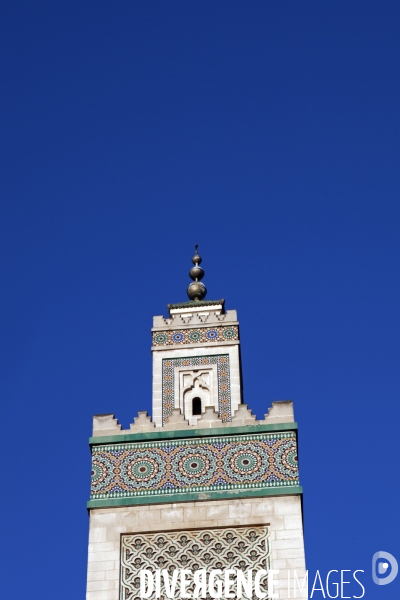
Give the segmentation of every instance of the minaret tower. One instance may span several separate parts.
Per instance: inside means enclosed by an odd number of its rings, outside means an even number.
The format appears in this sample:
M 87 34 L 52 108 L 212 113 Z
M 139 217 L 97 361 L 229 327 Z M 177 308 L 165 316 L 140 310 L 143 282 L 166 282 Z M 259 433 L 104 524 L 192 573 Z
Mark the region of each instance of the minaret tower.
M 153 320 L 152 336 L 153 370 L 153 419 L 156 426 L 164 426 L 170 422 L 171 415 L 181 413 L 190 425 L 195 426 L 204 414 L 206 407 L 213 407 L 223 422 L 230 422 L 242 401 L 241 390 L 239 339 L 239 325 L 235 310 L 224 311 L 224 300 L 208 301 L 204 299 L 207 293 L 205 285 L 201 281 L 205 273 L 200 266 L 202 260 L 197 251 L 192 259 L 194 265 L 188 273 L 193 280 L 186 291 L 190 302 L 168 305 L 169 317 L 156 316 Z
M 301 498 L 297 459 L 297 425 L 294 421 L 292 401 L 273 402 L 263 419 L 257 420 L 242 398 L 239 327 L 236 310 L 225 310 L 225 300 L 205 300 L 207 290 L 202 281 L 204 274 L 197 246 L 189 274 L 192 280 L 187 290 L 189 301 L 168 305 L 168 317 L 154 316 L 152 332 L 153 378 L 152 418 L 140 411 L 128 430 L 123 430 L 113 414 L 95 415 L 93 422 L 91 499 L 88 503 L 90 522 L 87 600 L 140 600 L 139 578 L 141 570 L 207 569 L 276 570 L 274 591 L 277 598 L 288 599 L 288 571 L 295 569 L 299 580 L 305 575 Z M 269 582 L 266 578 L 262 585 L 267 592 Z

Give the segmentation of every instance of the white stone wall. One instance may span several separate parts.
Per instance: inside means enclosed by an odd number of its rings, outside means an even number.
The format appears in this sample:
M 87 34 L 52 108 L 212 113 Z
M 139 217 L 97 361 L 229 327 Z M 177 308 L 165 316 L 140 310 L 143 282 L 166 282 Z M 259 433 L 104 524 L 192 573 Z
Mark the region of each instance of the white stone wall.
M 276 589 L 280 599 L 288 600 L 288 569 L 297 571 L 298 578 L 303 580 L 305 571 L 301 502 L 300 496 L 273 496 L 261 498 L 236 499 L 113 508 L 90 510 L 90 519 L 87 600 L 119 600 L 120 556 L 120 537 L 122 533 L 152 532 L 196 528 L 206 528 L 257 525 L 267 525 L 270 531 L 271 551 L 271 569 L 279 569 Z M 307 598 L 306 593 L 301 596 L 297 591 L 297 598 Z M 289 598 L 293 597 L 292 590 Z
M 164 349 L 153 352 L 153 371 L 152 412 L 153 421 L 157 427 L 162 427 L 162 360 L 170 358 L 178 358 L 202 356 L 213 356 L 221 354 L 225 354 L 229 355 L 231 399 L 232 415 L 236 411 L 241 401 L 240 369 L 239 354 L 239 348 L 236 342 L 234 345 L 206 347 L 171 349 Z M 180 406 L 180 399 L 176 400 L 176 407 Z

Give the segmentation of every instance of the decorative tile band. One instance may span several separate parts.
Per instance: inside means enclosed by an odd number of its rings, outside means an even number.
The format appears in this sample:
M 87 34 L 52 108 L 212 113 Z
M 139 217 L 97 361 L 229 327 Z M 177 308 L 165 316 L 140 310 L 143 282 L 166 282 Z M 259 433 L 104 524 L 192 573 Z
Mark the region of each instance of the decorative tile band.
M 255 489 L 272 487 L 299 486 L 296 433 L 287 433 L 268 433 L 255 435 L 225 436 L 191 440 L 168 440 L 157 442 L 117 444 L 93 447 L 92 462 L 92 478 L 91 499 L 106 499 L 181 493 Z
M 211 570 L 227 568 L 246 572 L 250 569 L 256 572 L 262 569 L 266 570 L 270 569 L 270 549 L 268 528 L 263 526 L 237 527 L 215 529 L 204 529 L 173 532 L 126 535 L 121 536 L 121 573 L 120 596 L 121 600 L 140 600 L 140 570 L 149 569 L 153 574 L 158 570 L 167 570 L 170 576 L 177 569 L 190 569 L 192 573 L 205 567 L 207 573 L 207 581 Z M 187 587 L 187 594 L 192 598 L 195 584 L 192 580 Z M 267 593 L 267 578 L 261 578 L 261 587 L 263 593 Z M 161 597 L 166 599 L 166 592 L 162 578 Z M 232 581 L 236 582 L 236 575 L 231 575 Z M 221 579 L 225 576 L 221 573 Z
M 238 340 L 239 338 L 238 326 L 234 325 L 232 326 L 226 326 L 204 327 L 193 329 L 177 329 L 170 331 L 165 330 L 152 333 L 153 346 L 165 346 L 185 344 L 199 344 L 226 341 Z
M 175 367 L 198 367 L 217 364 L 218 394 L 218 413 L 224 423 L 232 420 L 231 405 L 230 382 L 229 354 L 224 355 L 204 356 L 163 359 L 162 364 L 162 410 L 163 426 L 168 420 L 174 407 L 175 395 L 174 384 L 174 371 Z

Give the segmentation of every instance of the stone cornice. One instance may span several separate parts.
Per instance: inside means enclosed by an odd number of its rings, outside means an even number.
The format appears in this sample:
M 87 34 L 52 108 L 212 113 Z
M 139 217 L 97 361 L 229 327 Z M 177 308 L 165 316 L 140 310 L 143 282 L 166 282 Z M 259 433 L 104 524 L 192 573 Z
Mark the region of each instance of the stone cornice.
M 131 434 L 130 433 L 113 436 L 107 436 L 89 437 L 89 443 L 91 446 L 117 443 L 150 441 L 174 439 L 185 439 L 189 438 L 217 436 L 254 434 L 268 432 L 278 432 L 295 431 L 299 428 L 296 422 L 278 423 L 267 424 L 225 427 L 217 428 L 169 430 L 167 431 L 160 427 L 148 432 Z

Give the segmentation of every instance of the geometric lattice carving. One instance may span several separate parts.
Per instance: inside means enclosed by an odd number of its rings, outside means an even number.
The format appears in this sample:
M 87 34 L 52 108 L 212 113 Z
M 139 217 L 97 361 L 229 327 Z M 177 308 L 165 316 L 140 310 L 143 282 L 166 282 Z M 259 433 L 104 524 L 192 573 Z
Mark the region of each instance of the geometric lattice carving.
M 211 437 L 189 439 L 156 441 L 94 446 L 92 456 L 92 484 L 91 499 L 118 498 L 167 494 L 264 488 L 299 485 L 298 473 L 296 436 L 294 432 L 279 432 L 244 435 Z
M 171 358 L 162 360 L 162 408 L 163 424 L 168 422 L 168 418 L 171 414 L 174 407 L 175 399 L 175 383 L 174 371 L 175 367 L 201 368 L 202 366 L 213 365 L 217 365 L 218 393 L 218 413 L 224 423 L 232 420 L 231 408 L 230 379 L 229 366 L 229 355 L 202 356 L 179 358 Z
M 264 526 L 252 526 L 215 529 L 207 529 L 160 533 L 125 535 L 121 536 L 121 577 L 120 600 L 140 600 L 140 570 L 145 569 L 152 571 L 166 569 L 171 577 L 175 569 L 189 569 L 193 572 L 202 569 L 207 569 L 207 590 L 208 588 L 208 575 L 212 569 L 234 569 L 241 570 L 246 574 L 249 569 L 253 569 L 253 578 L 259 569 L 269 570 L 270 566 L 269 559 L 270 553 L 268 528 Z M 265 594 L 267 591 L 267 577 L 261 580 L 260 587 Z M 193 595 L 194 582 L 187 586 L 188 594 Z M 162 577 L 161 597 L 166 598 Z M 174 597 L 179 597 L 179 582 Z M 230 588 L 233 593 L 236 589 L 236 583 Z M 235 581 L 234 575 L 231 580 Z M 256 598 L 254 592 L 252 597 Z

